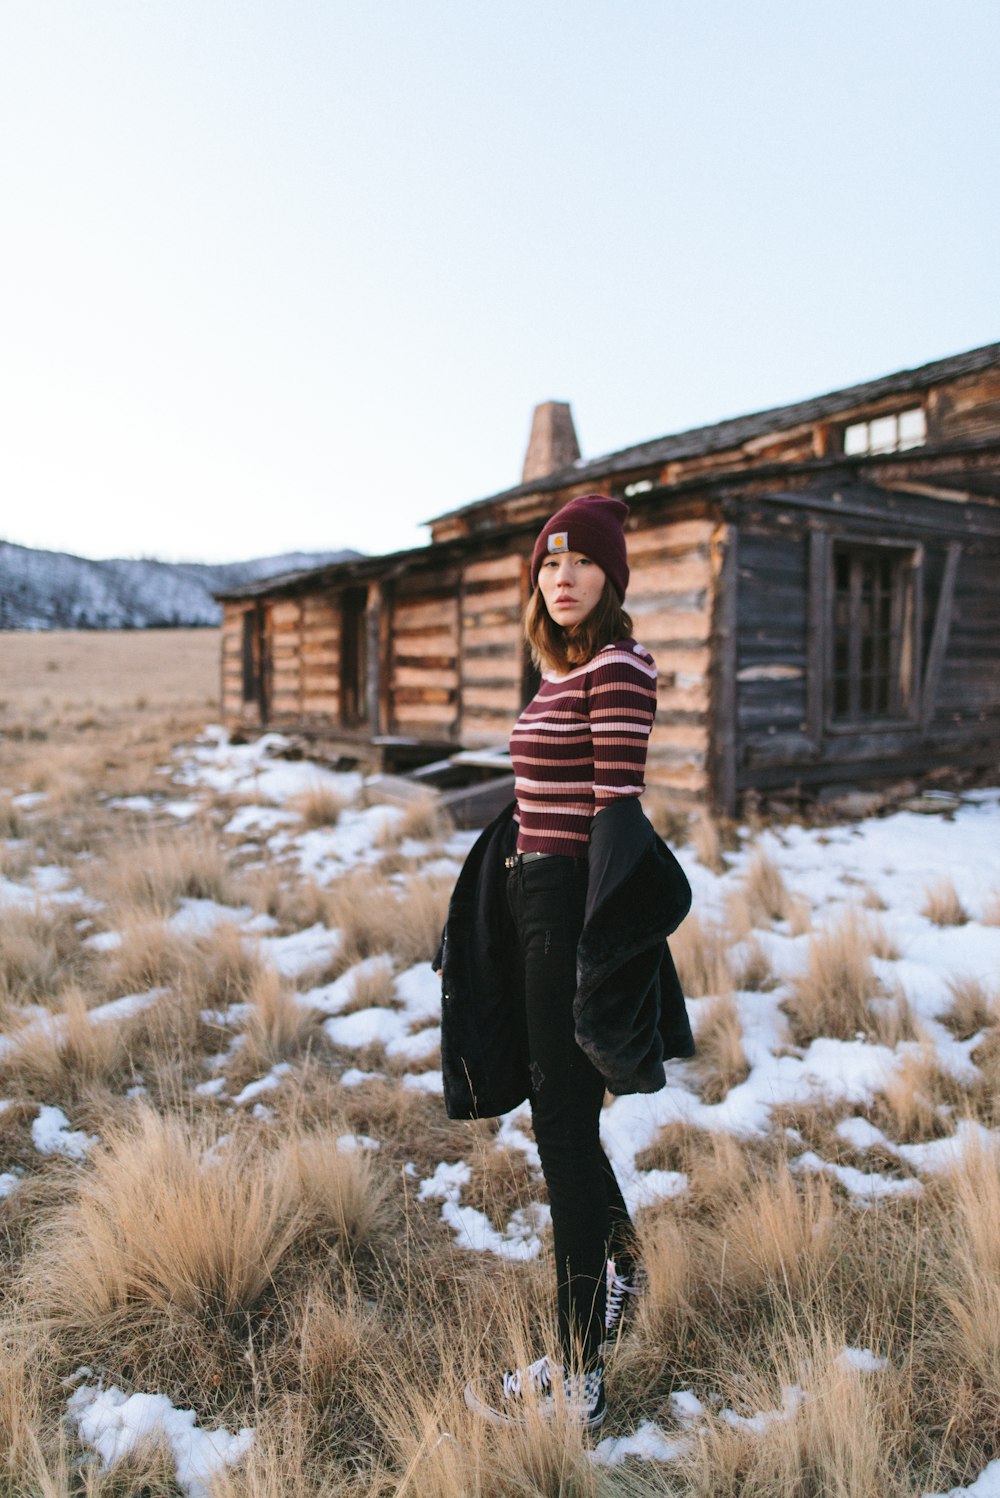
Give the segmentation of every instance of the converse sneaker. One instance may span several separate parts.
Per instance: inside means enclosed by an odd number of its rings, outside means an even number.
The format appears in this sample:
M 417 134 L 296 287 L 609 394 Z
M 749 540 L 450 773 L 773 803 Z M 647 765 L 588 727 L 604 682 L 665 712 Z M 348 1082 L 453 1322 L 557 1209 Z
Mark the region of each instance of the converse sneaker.
M 570 1420 L 588 1429 L 597 1428 L 605 1419 L 606 1405 L 601 1368 L 585 1373 L 567 1373 L 553 1366 L 546 1355 L 526 1367 L 504 1372 L 496 1389 L 487 1389 L 472 1381 L 465 1387 L 465 1402 L 474 1413 L 496 1424 L 522 1424 L 532 1410 L 542 1418 L 550 1418 L 562 1408 Z
M 638 1266 L 629 1274 L 622 1276 L 617 1273 L 614 1260 L 609 1258 L 607 1265 L 605 1325 L 606 1337 L 613 1338 L 620 1334 L 623 1323 L 636 1300 L 645 1288 L 645 1271 Z

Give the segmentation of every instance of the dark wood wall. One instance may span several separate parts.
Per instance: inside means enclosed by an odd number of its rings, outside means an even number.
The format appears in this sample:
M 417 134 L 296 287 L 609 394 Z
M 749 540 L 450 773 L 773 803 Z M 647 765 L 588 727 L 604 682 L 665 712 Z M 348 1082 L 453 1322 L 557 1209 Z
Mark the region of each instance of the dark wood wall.
M 1000 760 L 1000 511 L 936 501 L 911 495 L 883 496 L 873 491 L 846 503 L 844 495 L 779 499 L 746 507 L 735 527 L 735 641 L 730 668 L 734 718 L 729 782 L 731 800 L 743 789 L 850 782 L 876 776 L 915 774 L 941 764 L 982 764 Z M 861 731 L 831 723 L 829 649 L 831 548 L 845 539 L 856 545 L 901 543 L 918 561 L 916 648 L 910 709 L 906 723 L 867 724 Z

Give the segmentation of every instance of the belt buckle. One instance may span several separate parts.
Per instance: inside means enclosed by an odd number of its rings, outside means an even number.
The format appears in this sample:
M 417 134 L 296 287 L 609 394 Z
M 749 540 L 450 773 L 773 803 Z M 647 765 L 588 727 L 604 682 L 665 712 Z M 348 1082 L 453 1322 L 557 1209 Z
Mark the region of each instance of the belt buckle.
M 510 870 L 514 869 L 517 865 L 519 860 L 519 855 L 515 854 L 513 855 L 505 856 L 504 863 L 505 869 Z

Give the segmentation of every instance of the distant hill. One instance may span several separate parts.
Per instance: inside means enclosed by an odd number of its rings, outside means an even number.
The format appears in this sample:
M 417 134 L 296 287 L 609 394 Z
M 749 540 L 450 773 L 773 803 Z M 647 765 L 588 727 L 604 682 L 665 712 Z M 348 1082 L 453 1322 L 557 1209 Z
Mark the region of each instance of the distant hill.
M 359 553 L 348 550 L 318 553 L 295 553 L 224 564 L 168 563 L 151 560 L 92 560 L 68 554 L 32 549 L 0 541 L 0 629 L 37 630 L 62 629 L 127 629 L 206 626 L 219 624 L 222 611 L 211 594 L 253 580 L 358 557 Z

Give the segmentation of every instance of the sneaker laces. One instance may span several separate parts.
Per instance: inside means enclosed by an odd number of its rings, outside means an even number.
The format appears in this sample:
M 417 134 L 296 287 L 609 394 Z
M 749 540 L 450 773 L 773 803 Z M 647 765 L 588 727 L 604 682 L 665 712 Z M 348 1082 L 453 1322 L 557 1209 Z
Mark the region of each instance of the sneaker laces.
M 543 1392 L 551 1389 L 552 1377 L 549 1358 L 547 1354 L 526 1367 L 505 1372 L 503 1376 L 503 1398 L 519 1398 L 526 1387 L 536 1392 Z
M 637 1276 L 621 1276 L 616 1272 L 613 1260 L 609 1260 L 607 1267 L 605 1331 L 611 1331 L 617 1324 L 621 1316 L 627 1298 L 640 1294 L 640 1285 L 636 1282 Z

